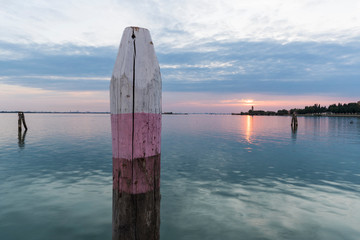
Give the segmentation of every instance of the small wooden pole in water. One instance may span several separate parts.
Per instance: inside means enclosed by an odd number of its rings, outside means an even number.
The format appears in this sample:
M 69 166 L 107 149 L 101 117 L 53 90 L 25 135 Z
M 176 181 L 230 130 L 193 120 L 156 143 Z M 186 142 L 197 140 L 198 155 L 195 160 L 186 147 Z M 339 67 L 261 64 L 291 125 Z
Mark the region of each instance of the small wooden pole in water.
M 124 30 L 113 72 L 110 87 L 110 100 L 113 155 L 113 196 L 112 239 L 159 239 L 160 215 L 160 188 L 161 106 L 161 78 L 159 66 L 152 41 L 148 30 L 136 27 L 129 27 Z
M 18 112 L 18 132 L 21 133 L 22 131 L 22 123 L 21 112 Z
M 26 132 L 28 128 L 27 127 L 25 120 L 24 113 L 22 112 L 18 112 L 18 131 L 21 132 L 22 130 L 22 123 L 24 126 Z
M 293 112 L 291 123 L 291 127 L 294 129 L 296 129 L 298 126 L 298 122 L 297 117 L 295 112 Z

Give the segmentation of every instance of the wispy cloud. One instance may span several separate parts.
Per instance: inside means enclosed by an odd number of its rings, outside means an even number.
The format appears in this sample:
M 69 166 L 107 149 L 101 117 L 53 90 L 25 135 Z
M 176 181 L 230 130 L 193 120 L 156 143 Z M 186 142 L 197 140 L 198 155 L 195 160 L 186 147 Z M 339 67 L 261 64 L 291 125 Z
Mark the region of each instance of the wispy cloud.
M 0 82 L 0 110 L 38 111 L 109 111 L 109 96 L 108 91 L 73 91 L 51 90 L 45 90 L 41 88 L 13 85 L 5 84 Z
M 162 64 L 160 67 L 163 69 L 178 69 L 199 68 L 199 69 L 206 68 L 223 68 L 232 67 L 235 61 L 229 62 L 225 62 L 213 61 L 215 62 L 211 62 L 199 64 L 192 64 L 194 65 L 188 64 L 172 64 L 174 65 L 168 64 Z
M 0 61 L 17 60 L 25 58 L 25 54 L 21 52 L 19 52 L 13 51 L 8 49 L 0 48 Z
M 290 93 L 296 95 L 311 93 L 338 95 L 358 96 L 360 70 L 360 47 L 355 43 L 341 44 L 331 43 L 299 42 L 283 44 L 278 42 L 247 42 L 241 41 L 229 43 L 212 43 L 207 46 L 223 49 L 220 51 L 201 53 L 193 51 L 158 53 L 163 81 L 163 87 L 164 91 L 195 92 L 221 92 L 225 93 L 238 92 L 257 92 L 286 95 Z M 79 53 L 71 54 L 68 53 L 78 48 L 73 45 L 54 45 L 42 48 L 38 44 L 33 48 L 26 49 L 26 45 L 4 44 L 0 46 L 7 46 L 13 52 L 23 52 L 25 57 L 0 61 L 1 74 L 0 79 L 3 83 L 54 90 L 85 91 L 107 90 L 116 54 L 116 48 L 108 47 L 95 48 L 91 47 L 79 47 Z
M 359 4 L 357 0 L 332 1 L 312 0 L 297 1 L 269 0 L 240 1 L 236 0 L 195 1 L 189 0 L 179 1 L 151 0 L 147 1 L 131 0 L 116 1 L 108 0 L 101 1 L 89 0 L 69 1 L 32 1 L 16 1 L 2 1 L 0 12 L 0 29 L 2 33 L 0 41 L 21 43 L 58 44 L 68 43 L 85 46 L 114 46 L 118 44 L 123 28 L 130 25 L 137 25 L 151 29 L 160 49 L 169 46 L 174 49 L 197 46 L 210 42 L 221 41 L 234 41 L 245 40 L 254 41 L 275 40 L 284 42 L 303 41 L 326 41 L 343 42 L 360 36 Z
M 109 81 L 109 77 L 89 77 L 71 76 L 61 76 L 43 75 L 31 75 L 27 76 L 16 76 L 16 78 L 25 79 L 37 79 L 56 80 L 85 80 L 92 81 L 92 80 L 96 81 L 100 80 L 105 81 Z M 0 80 L 6 80 L 14 78 L 13 76 L 0 76 Z

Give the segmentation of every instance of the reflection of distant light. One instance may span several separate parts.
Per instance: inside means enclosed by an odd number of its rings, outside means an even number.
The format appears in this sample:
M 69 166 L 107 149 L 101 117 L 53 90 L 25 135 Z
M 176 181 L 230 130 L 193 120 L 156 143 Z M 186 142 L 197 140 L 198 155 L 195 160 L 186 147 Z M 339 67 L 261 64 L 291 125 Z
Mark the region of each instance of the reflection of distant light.
M 245 138 L 248 143 L 252 143 L 251 139 L 252 129 L 252 120 L 253 120 L 252 116 L 247 115 L 246 127 Z

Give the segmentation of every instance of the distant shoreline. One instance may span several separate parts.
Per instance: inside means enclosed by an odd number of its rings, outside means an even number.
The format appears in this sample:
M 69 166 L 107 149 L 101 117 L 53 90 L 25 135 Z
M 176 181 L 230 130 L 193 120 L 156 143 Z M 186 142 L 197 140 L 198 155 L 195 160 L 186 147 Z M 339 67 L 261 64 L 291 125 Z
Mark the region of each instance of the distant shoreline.
M 360 114 L 326 114 L 324 115 L 320 114 L 299 114 L 296 116 L 303 116 L 307 117 L 305 116 L 316 117 L 360 117 Z M 290 114 L 289 116 L 291 116 Z
M 298 114 L 295 116 L 302 117 L 360 117 L 360 114 Z M 241 114 L 233 113 L 230 115 L 245 116 L 290 116 L 291 118 L 292 114 L 286 114 L 276 115 L 278 114 L 270 115 L 253 114 Z
M 110 112 L 57 112 L 43 111 L 45 112 L 39 111 L 21 111 L 27 114 L 110 114 Z M 0 113 L 12 113 L 16 114 L 20 111 L 0 111 Z
M 273 115 L 250 114 L 230 113 L 175 113 L 165 112 L 161 114 L 164 115 L 222 115 L 243 116 L 292 116 L 291 114 Z M 52 112 L 46 111 L 48 112 L 28 111 L 23 111 L 24 113 L 29 114 L 112 114 L 109 112 Z M 302 117 L 360 117 L 360 114 L 297 114 L 297 116 Z M 0 115 L 1 113 L 10 114 L 16 114 L 20 111 L 0 111 Z

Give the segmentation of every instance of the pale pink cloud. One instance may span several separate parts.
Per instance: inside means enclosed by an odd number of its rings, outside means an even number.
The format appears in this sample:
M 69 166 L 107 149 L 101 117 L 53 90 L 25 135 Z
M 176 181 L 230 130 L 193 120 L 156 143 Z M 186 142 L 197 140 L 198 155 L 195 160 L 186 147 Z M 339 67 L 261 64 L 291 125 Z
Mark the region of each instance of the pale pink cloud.
M 109 111 L 109 93 L 106 91 L 79 91 L 75 92 L 61 91 L 46 90 L 38 88 L 34 88 L 4 84 L 0 84 L 0 111 L 7 111 L 19 110 L 24 111 Z

